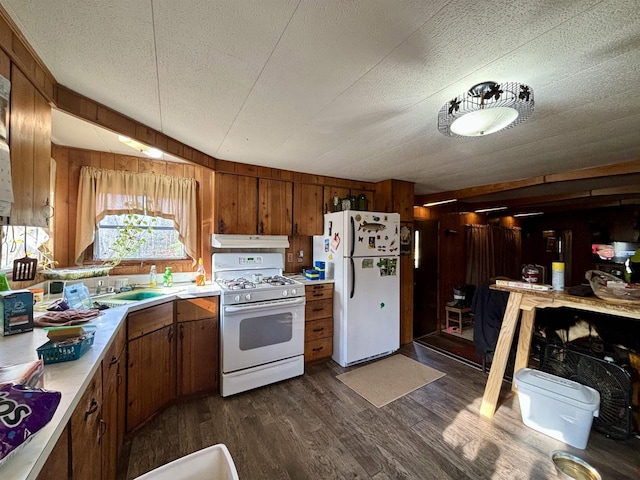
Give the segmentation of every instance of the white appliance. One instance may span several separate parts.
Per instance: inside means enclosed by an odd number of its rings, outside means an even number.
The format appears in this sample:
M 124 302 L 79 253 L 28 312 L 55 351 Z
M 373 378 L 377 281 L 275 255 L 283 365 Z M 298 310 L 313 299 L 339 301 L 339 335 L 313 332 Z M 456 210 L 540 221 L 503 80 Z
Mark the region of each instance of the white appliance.
M 326 277 L 334 280 L 334 325 L 333 360 L 344 367 L 392 353 L 399 348 L 400 340 L 400 283 L 399 240 L 400 214 L 348 210 L 324 215 L 324 236 L 314 236 L 314 261 L 325 261 Z
M 212 255 L 212 276 L 222 289 L 220 315 L 221 383 L 221 395 L 224 397 L 303 374 L 304 370 L 304 356 L 305 288 L 301 283 L 282 276 L 284 261 L 282 253 L 216 253 Z

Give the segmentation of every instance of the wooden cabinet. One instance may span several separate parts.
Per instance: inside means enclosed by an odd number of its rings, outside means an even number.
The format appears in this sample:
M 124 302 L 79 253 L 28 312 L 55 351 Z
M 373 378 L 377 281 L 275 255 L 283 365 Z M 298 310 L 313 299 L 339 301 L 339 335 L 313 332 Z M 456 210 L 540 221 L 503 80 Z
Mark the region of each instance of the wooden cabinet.
M 306 295 L 305 318 L 305 350 L 304 355 L 306 363 L 318 361 L 327 360 L 331 357 L 333 349 L 333 289 L 334 285 L 331 283 L 324 283 L 326 284 L 306 285 L 305 290 Z
M 214 233 L 255 234 L 257 226 L 258 204 L 258 178 L 225 173 L 216 173 L 214 179 Z
M 37 477 L 37 480 L 64 480 L 69 478 L 69 442 L 70 438 L 69 433 L 69 426 L 67 425 L 61 435 Z
M 143 423 L 175 397 L 175 333 L 173 321 L 173 303 L 171 302 L 128 314 L 127 322 L 127 402 L 126 431 L 131 431 Z
M 176 301 L 176 313 L 178 337 L 177 344 L 177 395 L 187 395 L 199 392 L 217 392 L 219 376 L 218 357 L 218 297 L 205 297 L 194 299 Z
M 9 138 L 12 181 L 15 200 L 12 206 L 10 223 L 14 225 L 23 225 L 49 227 L 49 222 L 52 212 L 48 205 L 52 203 L 51 186 L 51 109 L 48 103 L 16 65 L 11 64 L 11 96 L 9 130 Z
M 270 179 L 259 179 L 254 177 L 225 173 L 216 173 L 214 183 L 214 233 L 237 234 L 290 235 L 292 231 L 293 192 L 292 182 Z
M 258 185 L 259 198 L 258 213 L 258 226 L 257 233 L 261 235 L 291 235 L 292 231 L 292 213 L 293 201 L 292 182 L 260 178 Z
M 103 392 L 102 417 L 105 430 L 101 440 L 102 452 L 102 480 L 115 480 L 117 461 L 124 435 L 125 419 L 125 413 L 122 407 L 122 399 L 124 399 L 125 387 L 123 381 L 125 365 L 125 333 L 126 329 L 121 327 L 112 344 L 105 354 L 102 364 Z
M 105 429 L 105 425 L 101 417 L 102 391 L 102 370 L 98 369 L 87 388 L 70 419 L 71 435 L 71 475 L 73 479 L 101 479 L 102 458 L 101 453 L 101 442 Z
M 295 184 L 293 188 L 294 197 L 293 204 L 293 235 L 306 235 L 310 236 L 323 234 L 323 187 L 319 185 L 301 184 Z

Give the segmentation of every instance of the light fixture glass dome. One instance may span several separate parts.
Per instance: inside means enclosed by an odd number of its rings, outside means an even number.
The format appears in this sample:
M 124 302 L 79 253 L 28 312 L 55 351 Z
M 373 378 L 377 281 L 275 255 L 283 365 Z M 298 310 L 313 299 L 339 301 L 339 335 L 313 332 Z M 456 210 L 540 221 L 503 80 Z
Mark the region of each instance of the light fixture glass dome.
M 438 130 L 448 136 L 483 136 L 516 126 L 528 119 L 533 112 L 534 106 L 533 90 L 527 85 L 509 82 L 499 84 L 495 82 L 484 82 L 474 86 L 466 92 L 445 104 L 440 110 L 438 116 Z
M 450 127 L 451 131 L 457 135 L 466 136 L 480 136 L 496 132 L 506 127 L 518 118 L 519 114 L 517 110 L 509 107 L 495 107 L 497 108 L 484 109 L 468 113 L 454 120 Z

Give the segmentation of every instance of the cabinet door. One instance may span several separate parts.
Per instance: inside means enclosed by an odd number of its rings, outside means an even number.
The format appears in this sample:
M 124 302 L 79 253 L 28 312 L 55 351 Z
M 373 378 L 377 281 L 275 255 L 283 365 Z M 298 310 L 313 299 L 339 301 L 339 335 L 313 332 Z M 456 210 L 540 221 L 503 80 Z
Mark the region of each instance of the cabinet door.
M 257 178 L 225 173 L 216 173 L 214 187 L 214 232 L 229 234 L 255 234 L 257 225 L 258 183 Z
M 293 210 L 294 216 L 293 235 L 323 235 L 323 187 L 318 185 L 300 184 L 294 184 L 294 197 Z
M 178 395 L 186 395 L 198 392 L 217 392 L 218 386 L 218 323 L 217 318 L 209 318 L 200 320 L 178 323 L 178 373 L 177 377 Z
M 123 368 L 120 355 L 124 352 L 124 335 L 125 329 L 121 328 L 113 342 L 105 354 L 102 364 L 103 384 L 102 419 L 104 423 L 104 434 L 101 438 L 102 452 L 102 480 L 115 480 L 118 450 L 118 439 L 121 431 L 118 407 L 118 390 L 124 390 L 124 386 L 120 384 L 120 369 Z
M 37 480 L 64 480 L 69 478 L 69 426 L 67 425 L 61 435 L 37 477 Z
M 11 155 L 11 170 L 15 202 L 12 207 L 11 216 L 11 223 L 17 225 L 27 225 L 49 228 L 50 209 L 45 205 L 51 200 L 51 109 L 48 103 L 16 66 L 12 64 L 11 73 L 10 145 Z
M 73 413 L 70 420 L 71 430 L 71 451 L 72 479 L 90 479 L 100 480 L 102 463 L 100 439 L 104 431 L 101 415 L 102 387 L 102 370 L 98 369 Z
M 292 210 L 293 200 L 292 183 L 286 181 L 267 179 L 259 179 L 259 213 L 258 234 L 271 235 L 291 235 L 292 229 Z
M 174 328 L 173 324 L 163 328 L 129 341 L 127 347 L 128 352 L 127 371 L 127 432 L 131 431 L 143 423 L 158 411 L 175 396 L 175 372 L 173 359 L 175 355 L 175 341 Z

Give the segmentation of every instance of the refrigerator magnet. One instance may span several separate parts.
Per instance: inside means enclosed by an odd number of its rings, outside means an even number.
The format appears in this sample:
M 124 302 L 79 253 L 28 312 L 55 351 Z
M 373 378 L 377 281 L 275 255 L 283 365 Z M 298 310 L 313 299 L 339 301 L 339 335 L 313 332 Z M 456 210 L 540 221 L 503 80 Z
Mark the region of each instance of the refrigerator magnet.
M 325 252 L 329 252 L 330 250 L 330 245 L 329 240 L 330 239 L 326 238 L 324 240 L 324 250 Z
M 373 268 L 373 259 L 367 258 L 363 259 L 362 260 L 362 267 L 363 269 L 368 268 Z
M 335 253 L 337 251 L 338 247 L 340 244 L 340 238 L 338 233 L 335 233 L 333 238 L 331 242 L 331 251 Z
M 368 248 L 371 249 L 375 249 L 376 245 L 376 241 L 375 237 L 369 237 L 368 240 Z

